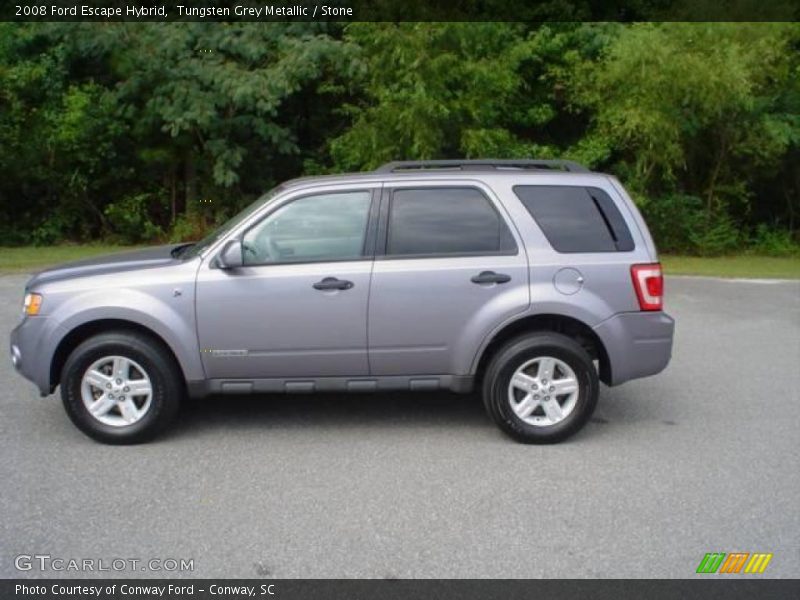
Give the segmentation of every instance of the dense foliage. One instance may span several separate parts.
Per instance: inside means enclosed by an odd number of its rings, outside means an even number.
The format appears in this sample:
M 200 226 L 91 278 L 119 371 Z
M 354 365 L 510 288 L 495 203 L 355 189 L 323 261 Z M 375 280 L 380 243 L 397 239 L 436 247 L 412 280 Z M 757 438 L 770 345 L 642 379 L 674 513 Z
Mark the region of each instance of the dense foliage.
M 701 23 L 581 24 L 462 23 L 246 24 L 163 23 L 138 24 L 0 23 L 0 245 L 104 239 L 129 242 L 195 238 L 276 183 L 301 174 L 369 169 L 391 159 L 487 157 L 568 157 L 619 176 L 640 204 L 663 251 L 715 254 L 751 247 L 774 255 L 797 251 L 800 209 L 800 24 Z

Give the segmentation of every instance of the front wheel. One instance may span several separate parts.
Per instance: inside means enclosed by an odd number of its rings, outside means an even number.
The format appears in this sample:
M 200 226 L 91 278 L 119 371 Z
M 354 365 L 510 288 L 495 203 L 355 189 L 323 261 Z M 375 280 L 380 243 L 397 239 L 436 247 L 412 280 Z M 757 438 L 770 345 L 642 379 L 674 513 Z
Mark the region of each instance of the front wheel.
M 488 367 L 484 378 L 483 397 L 487 412 L 499 427 L 516 440 L 526 443 L 555 443 L 567 438 L 581 429 L 592 415 L 598 399 L 599 381 L 592 359 L 584 348 L 572 338 L 556 333 L 535 333 L 511 340 L 495 354 Z
M 151 439 L 169 425 L 176 415 L 183 389 L 178 365 L 168 351 L 155 340 L 137 333 L 121 331 L 97 335 L 81 343 L 70 355 L 63 369 L 60 383 L 62 399 L 69 417 L 78 428 L 93 439 L 110 444 L 130 444 L 143 442 Z

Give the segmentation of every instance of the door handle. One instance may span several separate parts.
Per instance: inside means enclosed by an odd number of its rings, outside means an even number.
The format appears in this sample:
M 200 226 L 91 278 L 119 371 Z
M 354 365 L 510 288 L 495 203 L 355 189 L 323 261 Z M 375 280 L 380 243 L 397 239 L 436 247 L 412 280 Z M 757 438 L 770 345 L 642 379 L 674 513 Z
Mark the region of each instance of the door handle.
M 354 286 L 353 282 L 345 280 L 341 280 L 334 277 L 327 277 L 313 284 L 314 289 L 325 291 L 330 290 L 347 290 L 353 288 Z
M 476 284 L 489 284 L 494 283 L 501 284 L 509 282 L 511 278 L 508 274 L 496 273 L 492 271 L 484 271 L 472 277 L 471 281 Z

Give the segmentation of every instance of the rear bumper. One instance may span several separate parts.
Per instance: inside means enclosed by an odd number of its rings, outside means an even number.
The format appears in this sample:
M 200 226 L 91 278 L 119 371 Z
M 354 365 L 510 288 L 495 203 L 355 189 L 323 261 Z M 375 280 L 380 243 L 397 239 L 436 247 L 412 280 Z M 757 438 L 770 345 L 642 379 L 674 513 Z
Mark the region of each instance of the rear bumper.
M 603 343 L 609 358 L 610 374 L 609 385 L 617 385 L 633 379 L 645 377 L 659 373 L 667 366 L 671 358 L 674 332 L 674 320 L 664 312 L 644 312 L 619 313 L 596 326 L 594 330 Z

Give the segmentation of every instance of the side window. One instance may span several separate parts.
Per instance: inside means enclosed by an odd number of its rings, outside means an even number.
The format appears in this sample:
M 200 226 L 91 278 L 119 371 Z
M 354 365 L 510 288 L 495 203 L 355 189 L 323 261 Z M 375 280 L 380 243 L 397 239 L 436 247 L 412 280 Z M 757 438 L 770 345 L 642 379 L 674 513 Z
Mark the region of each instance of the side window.
M 506 224 L 488 199 L 478 189 L 465 187 L 457 188 L 438 188 L 398 189 L 393 191 L 388 224 L 387 255 L 442 255 L 515 253 L 517 249 L 515 242 Z
M 574 186 L 514 186 L 514 192 L 542 230 L 553 248 L 558 252 L 563 253 L 633 251 L 634 245 L 630 232 L 613 200 L 603 191 L 597 188 L 589 188 Z
M 371 191 L 364 191 L 319 194 L 300 198 L 281 207 L 247 231 L 243 239 L 243 260 L 245 265 L 252 265 L 276 263 L 357 259 L 363 254 L 371 197 Z

